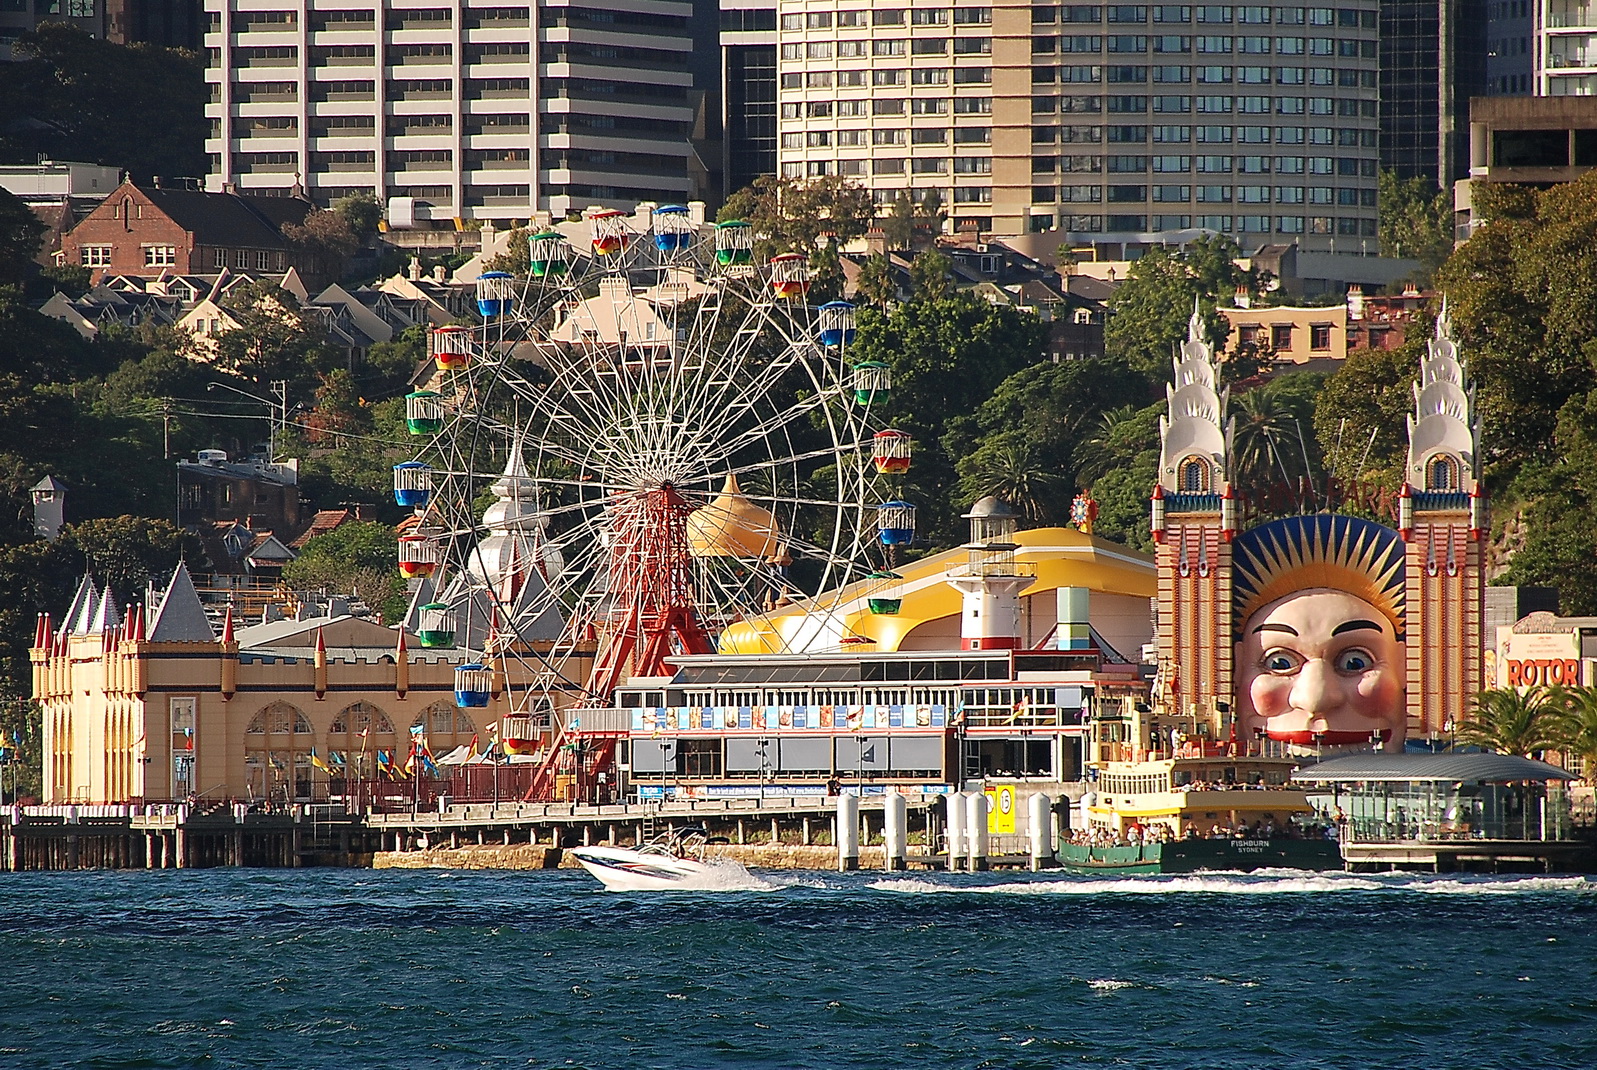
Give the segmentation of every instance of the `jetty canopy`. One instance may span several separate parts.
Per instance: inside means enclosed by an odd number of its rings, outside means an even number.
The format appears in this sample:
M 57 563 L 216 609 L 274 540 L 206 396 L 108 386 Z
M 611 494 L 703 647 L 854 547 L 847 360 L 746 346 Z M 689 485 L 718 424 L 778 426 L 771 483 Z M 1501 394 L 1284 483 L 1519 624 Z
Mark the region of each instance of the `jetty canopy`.
M 1527 781 L 1578 780 L 1577 776 L 1549 763 L 1516 756 L 1491 753 L 1389 754 L 1370 752 L 1336 757 L 1295 771 L 1290 779 L 1303 783 L 1338 783 L 1366 781 L 1510 783 Z

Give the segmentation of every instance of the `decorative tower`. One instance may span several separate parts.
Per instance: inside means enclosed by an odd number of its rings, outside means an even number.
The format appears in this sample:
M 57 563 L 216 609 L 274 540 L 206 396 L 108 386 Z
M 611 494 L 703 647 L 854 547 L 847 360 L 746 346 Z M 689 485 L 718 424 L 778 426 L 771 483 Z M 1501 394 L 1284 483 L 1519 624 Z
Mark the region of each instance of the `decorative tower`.
M 1195 303 L 1188 334 L 1175 361 L 1173 382 L 1167 386 L 1168 414 L 1160 420 L 1161 444 L 1160 467 L 1152 498 L 1152 536 L 1156 544 L 1160 611 L 1157 630 L 1158 672 L 1155 700 L 1176 710 L 1210 716 L 1220 713 L 1217 703 L 1230 703 L 1232 686 L 1232 589 L 1230 541 L 1237 527 L 1236 501 L 1229 478 L 1232 425 L 1226 418 L 1228 392 L 1220 391 L 1213 347 L 1203 339 L 1204 324 Z
M 1408 419 L 1409 450 L 1399 502 L 1399 529 L 1406 546 L 1407 664 L 1407 703 L 1410 737 L 1438 735 L 1466 714 L 1482 684 L 1484 592 L 1483 550 L 1489 526 L 1486 499 L 1479 484 L 1479 422 L 1474 410 L 1474 392 L 1451 332 L 1445 301 L 1414 387 L 1415 411 Z
M 961 622 L 962 650 L 1018 649 L 1021 645 L 1020 591 L 1035 581 L 1035 569 L 1015 562 L 1015 536 L 1020 515 L 1006 503 L 991 494 L 977 501 L 964 517 L 970 521 L 971 533 L 965 568 L 950 573 L 947 582 L 961 592 L 963 599 Z

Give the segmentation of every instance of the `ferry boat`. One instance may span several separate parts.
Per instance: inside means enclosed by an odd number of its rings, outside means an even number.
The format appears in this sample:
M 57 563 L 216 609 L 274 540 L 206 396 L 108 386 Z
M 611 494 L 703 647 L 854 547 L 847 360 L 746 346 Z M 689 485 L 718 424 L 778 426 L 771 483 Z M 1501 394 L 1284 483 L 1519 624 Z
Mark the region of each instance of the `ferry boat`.
M 1226 710 L 1178 713 L 1129 700 L 1094 711 L 1087 729 L 1086 777 L 1091 787 L 1076 806 L 1072 832 L 1063 835 L 1056 857 L 1067 871 L 1104 874 L 1247 870 L 1276 867 L 1315 870 L 1342 868 L 1339 846 L 1319 823 L 1304 790 L 1289 779 L 1301 761 L 1283 744 L 1263 738 L 1239 740 L 1233 727 L 1223 733 Z

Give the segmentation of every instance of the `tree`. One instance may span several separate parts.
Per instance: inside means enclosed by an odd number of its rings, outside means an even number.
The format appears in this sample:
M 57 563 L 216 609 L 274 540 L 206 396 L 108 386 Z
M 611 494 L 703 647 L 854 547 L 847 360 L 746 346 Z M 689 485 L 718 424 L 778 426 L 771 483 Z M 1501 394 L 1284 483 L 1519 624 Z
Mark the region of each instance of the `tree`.
M 1382 256 L 1415 258 L 1425 266 L 1419 281 L 1426 281 L 1446 260 L 1454 249 L 1453 210 L 1450 193 L 1441 190 L 1429 179 L 1417 176 L 1404 180 L 1391 170 L 1382 170 L 1378 178 L 1378 231 Z
M 1106 360 L 1092 359 L 1028 366 L 1006 378 L 970 417 L 955 421 L 943 442 L 960 474 L 960 498 L 968 502 L 1002 485 L 1010 502 L 1026 508 L 1032 520 L 1063 519 L 1073 486 L 1087 484 L 1078 467 L 1094 455 L 1088 443 L 1095 430 L 1101 432 L 1106 413 L 1122 411 L 1142 401 L 1149 391 L 1145 379 L 1123 366 Z
M 1302 476 L 1311 476 L 1303 426 L 1313 409 L 1313 397 L 1291 392 L 1292 378 L 1281 378 L 1235 395 L 1232 400 L 1232 414 L 1236 421 L 1232 450 L 1233 482 L 1244 487 L 1262 486 L 1277 480 L 1290 484 Z
M 1377 481 L 1396 489 L 1406 452 L 1406 419 L 1413 406 L 1412 385 L 1428 333 L 1416 322 L 1403 346 L 1393 349 L 1354 349 L 1340 368 L 1326 379 L 1313 410 L 1314 432 L 1332 474 L 1345 483 Z
M 169 521 L 135 516 L 119 516 L 81 521 L 63 528 L 58 539 L 61 551 L 80 554 L 86 569 L 128 602 L 138 602 L 152 579 L 164 579 L 170 576 L 185 553 L 198 557 L 204 551 L 196 538 Z
M 363 244 L 343 212 L 329 210 L 314 210 L 306 215 L 302 224 L 284 224 L 281 228 L 282 236 L 302 252 L 302 262 L 309 262 L 308 274 L 330 282 L 342 278 L 349 260 Z M 360 211 L 358 207 L 351 212 L 358 217 Z
M 1060 480 L 1059 473 L 1041 459 L 1036 449 L 1008 435 L 992 444 L 992 448 L 983 450 L 972 459 L 969 476 L 960 483 L 973 489 L 969 496 L 973 500 L 988 495 L 994 495 L 1017 508 L 1034 524 L 1044 523 L 1053 515 L 1057 496 L 1055 489 Z
M 1456 741 L 1500 753 L 1524 757 L 1557 746 L 1559 741 L 1559 722 L 1563 701 L 1560 693 L 1538 685 L 1522 692 L 1513 688 L 1484 690 L 1476 698 L 1475 711 L 1455 728 Z
M 1585 779 L 1589 783 L 1597 783 L 1597 687 L 1583 685 L 1564 688 L 1562 696 L 1563 706 L 1559 713 L 1557 728 L 1559 750 L 1580 759 L 1584 766 Z
M 0 64 L 0 112 L 7 120 L 0 138 L 0 153 L 12 162 L 32 162 L 43 156 L 60 160 L 78 160 L 125 168 L 136 177 L 199 177 L 207 171 L 204 143 L 208 130 L 205 108 L 210 92 L 204 78 L 204 61 L 199 55 L 140 44 L 125 46 L 101 40 L 67 23 L 45 22 L 15 41 L 16 61 Z
M 856 296 L 884 310 L 898 295 L 897 286 L 894 280 L 892 269 L 886 257 L 880 254 L 873 254 L 861 265 L 856 282 Z
M 355 239 L 363 247 L 377 235 L 384 212 L 382 204 L 369 192 L 363 191 L 335 200 L 330 209 L 344 222 Z
M 1237 267 L 1234 260 L 1242 254 L 1232 239 L 1204 236 L 1178 251 L 1156 248 L 1146 253 L 1132 265 L 1127 279 L 1110 299 L 1110 314 L 1105 326 L 1105 351 L 1108 356 L 1120 360 L 1145 373 L 1162 377 L 1167 375 L 1175 348 L 1186 337 L 1196 301 L 1202 312 L 1206 339 L 1218 349 L 1225 347 L 1230 329 L 1228 321 L 1215 311 L 1219 297 L 1231 297 L 1239 286 L 1257 296 L 1264 282 L 1258 274 Z
M 295 297 L 275 284 L 263 281 L 238 287 L 227 296 L 227 307 L 239 325 L 216 336 L 216 364 L 261 386 L 277 379 L 287 380 L 294 396 L 304 396 L 315 382 L 317 369 L 330 366 L 331 355 L 317 326 L 300 314 Z
M 855 359 L 884 361 L 893 368 L 894 386 L 883 418 L 913 435 L 918 443 L 915 464 L 903 488 L 920 506 L 920 530 L 936 545 L 962 542 L 953 499 L 957 472 L 941 441 L 953 421 L 972 413 L 1006 377 L 1040 360 L 1047 327 L 1033 314 L 990 304 L 966 292 L 935 300 L 917 298 L 885 312 L 866 307 L 859 310 L 859 335 L 850 353 Z
M 717 217 L 719 221 L 741 219 L 750 223 L 761 240 L 760 255 L 768 256 L 776 252 L 810 253 L 825 238 L 839 246 L 865 234 L 876 214 L 871 192 L 865 185 L 834 175 L 805 180 L 766 175 L 758 178 L 753 185 L 730 195 Z
M 883 235 L 889 249 L 898 250 L 908 249 L 913 242 L 915 224 L 916 206 L 908 190 L 900 190 L 889 213 L 880 221 Z
M 942 300 L 950 291 L 952 264 L 950 258 L 934 249 L 928 249 L 914 256 L 909 271 L 913 290 L 917 298 L 932 301 Z
M 378 522 L 352 522 L 309 540 L 297 559 L 284 566 L 283 579 L 297 587 L 327 589 L 335 593 L 360 597 L 383 614 L 385 620 L 399 620 L 406 609 L 405 587 L 397 572 L 397 547 L 394 529 Z
M 0 188 L 0 285 L 21 285 L 36 266 L 33 261 L 39 250 L 46 227 L 21 200 L 7 190 Z

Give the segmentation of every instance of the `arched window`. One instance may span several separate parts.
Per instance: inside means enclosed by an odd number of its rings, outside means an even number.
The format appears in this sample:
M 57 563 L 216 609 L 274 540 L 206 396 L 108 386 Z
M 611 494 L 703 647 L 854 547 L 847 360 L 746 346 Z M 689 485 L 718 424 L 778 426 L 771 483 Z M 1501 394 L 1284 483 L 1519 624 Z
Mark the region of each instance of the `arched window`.
M 385 751 L 394 758 L 398 742 L 392 722 L 386 713 L 371 703 L 358 700 L 335 714 L 329 726 L 327 745 L 330 752 L 336 751 L 343 760 L 347 776 L 370 780 L 377 775 L 377 752 Z M 396 760 L 404 760 L 402 754 Z
M 1193 456 L 1182 461 L 1178 469 L 1178 485 L 1181 492 L 1188 493 L 1208 493 L 1210 489 L 1209 463 L 1202 458 Z
M 1449 455 L 1441 454 L 1433 457 L 1427 466 L 1426 489 L 1433 491 L 1457 491 L 1461 485 L 1457 460 Z
M 312 799 L 315 788 L 308 754 L 315 741 L 313 726 L 301 711 L 286 702 L 276 702 L 265 707 L 254 716 L 246 727 L 246 783 L 251 800 L 262 799 L 283 802 Z
M 412 726 L 422 726 L 433 755 L 441 755 L 462 744 L 469 743 L 476 732 L 474 723 L 468 714 L 451 703 L 439 702 L 419 712 Z

